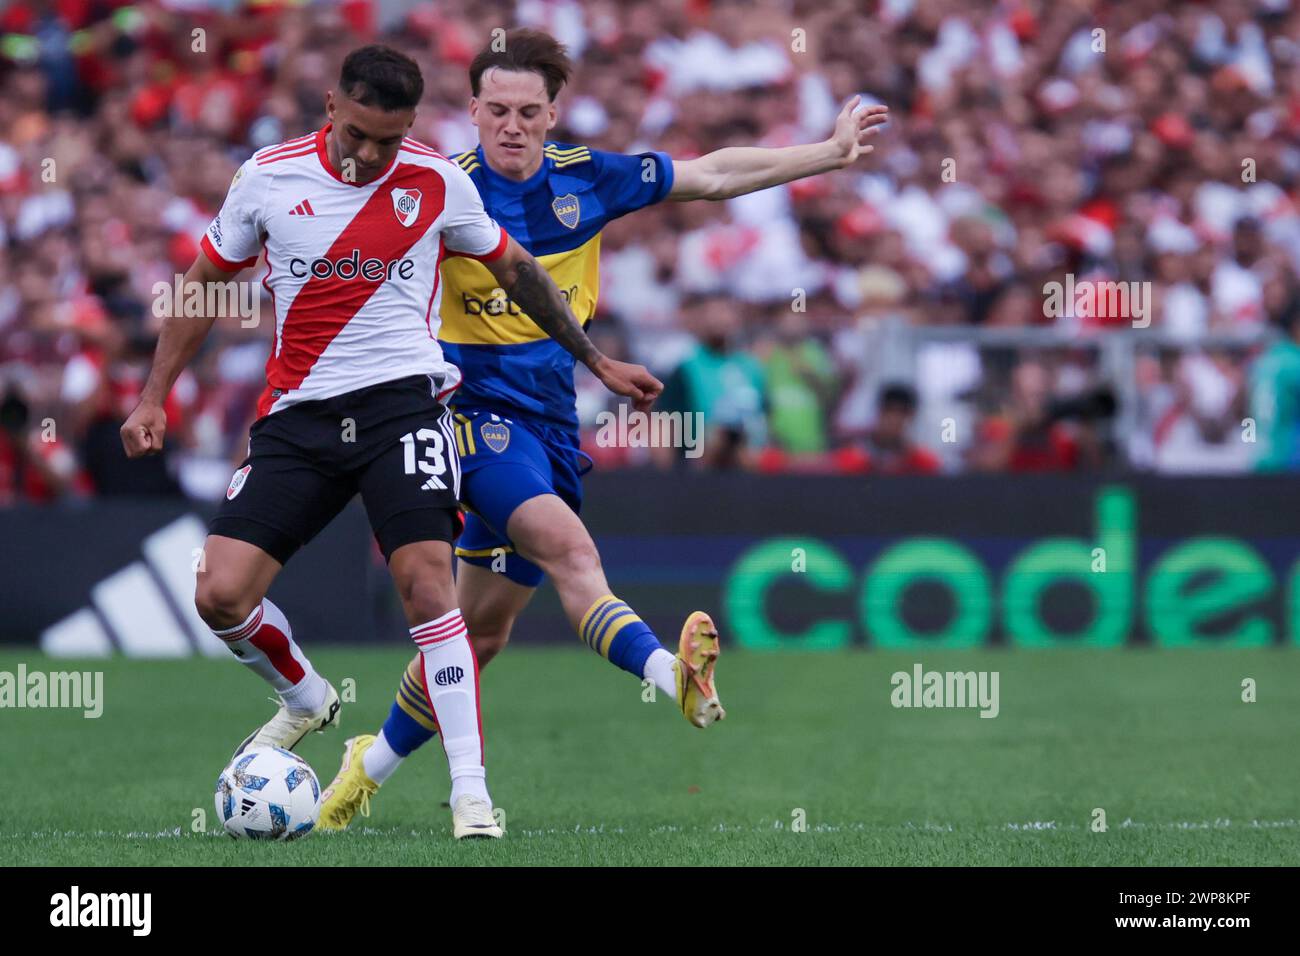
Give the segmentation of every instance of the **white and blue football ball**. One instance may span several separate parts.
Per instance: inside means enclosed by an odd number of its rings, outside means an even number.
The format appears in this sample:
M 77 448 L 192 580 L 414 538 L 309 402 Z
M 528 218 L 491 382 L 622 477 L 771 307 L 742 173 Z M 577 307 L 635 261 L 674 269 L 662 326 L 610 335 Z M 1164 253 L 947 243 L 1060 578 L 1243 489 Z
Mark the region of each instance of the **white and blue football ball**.
M 305 836 L 314 828 L 319 816 L 321 790 L 318 779 L 309 764 L 299 756 L 283 748 L 259 746 L 249 748 L 235 757 L 219 776 L 215 796 L 216 812 L 226 832 L 236 838 L 286 841 Z

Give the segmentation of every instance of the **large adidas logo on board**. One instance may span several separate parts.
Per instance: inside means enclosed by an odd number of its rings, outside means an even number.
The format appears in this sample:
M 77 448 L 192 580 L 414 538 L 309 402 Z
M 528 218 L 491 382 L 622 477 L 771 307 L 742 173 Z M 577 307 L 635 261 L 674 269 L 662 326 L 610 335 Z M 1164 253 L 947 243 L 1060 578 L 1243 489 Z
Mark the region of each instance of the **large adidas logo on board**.
M 223 643 L 209 631 L 194 609 L 195 576 L 207 531 L 203 522 L 194 515 L 185 515 L 146 537 L 141 544 L 142 557 L 91 587 L 90 604 L 45 629 L 40 638 L 40 648 L 53 657 L 107 657 L 119 652 L 131 657 L 178 658 L 199 654 L 231 658 Z

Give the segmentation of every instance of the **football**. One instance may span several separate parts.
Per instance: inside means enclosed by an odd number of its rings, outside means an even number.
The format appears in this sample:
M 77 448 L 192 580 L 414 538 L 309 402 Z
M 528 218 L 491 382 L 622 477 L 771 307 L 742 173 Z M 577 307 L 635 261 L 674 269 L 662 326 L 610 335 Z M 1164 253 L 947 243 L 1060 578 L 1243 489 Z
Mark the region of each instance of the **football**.
M 314 828 L 319 814 L 321 789 L 315 773 L 306 761 L 289 751 L 276 747 L 253 747 L 236 756 L 218 777 L 215 796 L 217 814 L 228 834 L 238 839 L 292 840 L 306 835 Z

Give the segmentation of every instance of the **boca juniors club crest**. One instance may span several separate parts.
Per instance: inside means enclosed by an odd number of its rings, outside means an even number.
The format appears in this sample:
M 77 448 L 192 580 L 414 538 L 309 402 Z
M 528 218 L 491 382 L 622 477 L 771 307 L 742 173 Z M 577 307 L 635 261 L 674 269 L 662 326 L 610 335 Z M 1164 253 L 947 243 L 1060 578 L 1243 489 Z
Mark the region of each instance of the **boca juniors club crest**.
M 497 453 L 503 452 L 508 445 L 510 436 L 508 427 L 500 422 L 486 422 L 481 425 L 480 432 L 485 442 L 491 450 Z
M 575 229 L 579 222 L 580 216 L 580 205 L 576 196 L 572 194 L 565 195 L 556 197 L 553 201 L 552 206 L 554 212 L 561 224 L 570 229 Z
M 403 227 L 409 227 L 418 219 L 421 201 L 421 192 L 417 189 L 394 189 L 391 194 L 396 216 Z
M 238 495 L 244 486 L 252 467 L 251 464 L 238 469 L 233 475 L 227 490 L 226 495 L 227 499 L 231 500 Z

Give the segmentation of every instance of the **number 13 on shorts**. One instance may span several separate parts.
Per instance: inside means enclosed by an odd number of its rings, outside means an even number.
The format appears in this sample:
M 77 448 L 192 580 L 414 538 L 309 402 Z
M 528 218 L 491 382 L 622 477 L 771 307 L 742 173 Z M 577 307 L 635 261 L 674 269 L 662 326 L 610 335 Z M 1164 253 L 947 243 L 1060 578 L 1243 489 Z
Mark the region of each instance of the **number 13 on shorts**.
M 408 432 L 399 439 L 404 447 L 404 470 L 407 475 L 423 474 L 428 476 L 421 486 L 423 490 L 447 490 L 445 479 L 450 473 L 453 480 L 456 476 L 447 461 L 447 454 L 455 455 L 442 430 L 435 428 L 422 428 L 414 432 Z

